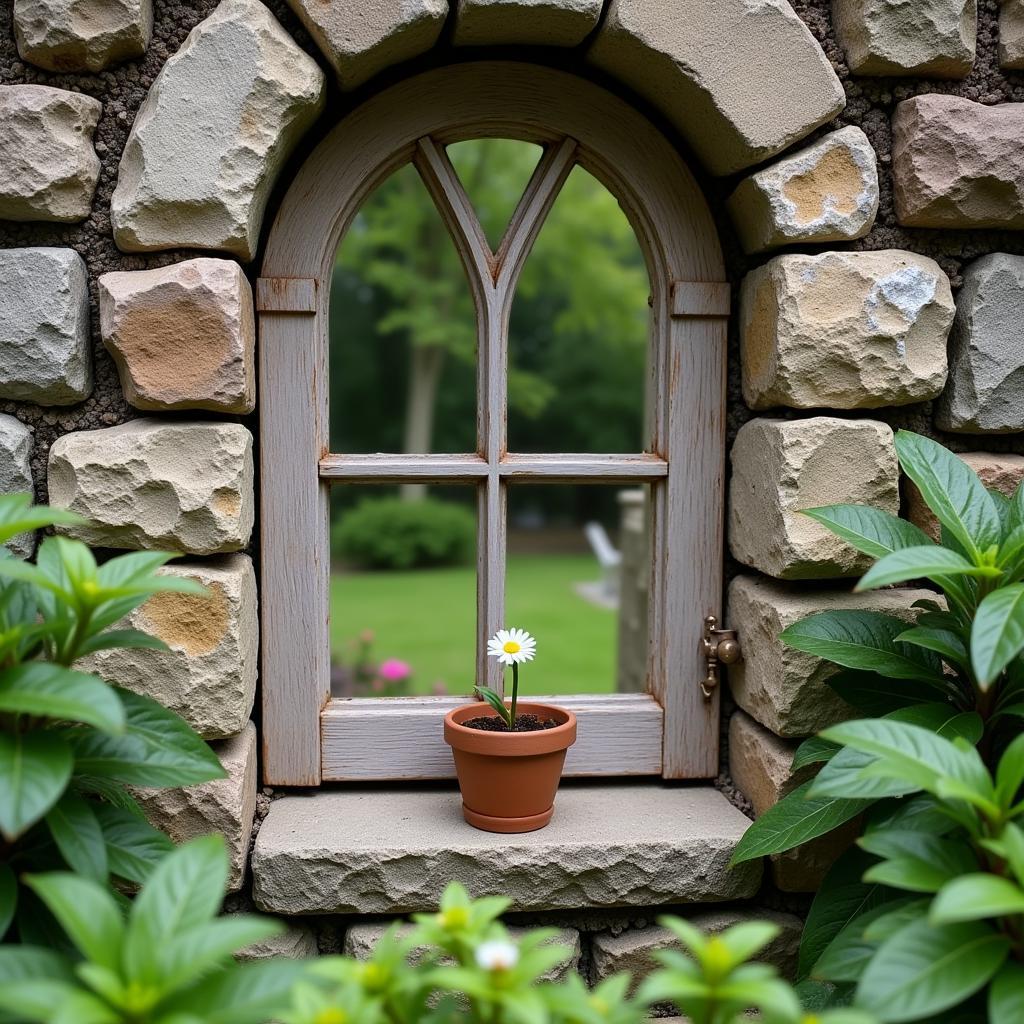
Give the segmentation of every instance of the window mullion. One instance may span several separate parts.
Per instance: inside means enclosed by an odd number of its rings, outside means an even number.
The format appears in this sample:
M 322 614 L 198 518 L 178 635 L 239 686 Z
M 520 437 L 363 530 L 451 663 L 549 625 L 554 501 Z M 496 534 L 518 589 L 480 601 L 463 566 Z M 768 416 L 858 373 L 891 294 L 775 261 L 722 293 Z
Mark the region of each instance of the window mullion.
M 486 482 L 479 487 L 478 510 L 477 590 L 478 598 L 477 681 L 502 692 L 503 674 L 496 660 L 487 658 L 487 640 L 497 630 L 504 626 L 505 602 L 507 495 L 506 486 L 496 471 L 492 471 Z

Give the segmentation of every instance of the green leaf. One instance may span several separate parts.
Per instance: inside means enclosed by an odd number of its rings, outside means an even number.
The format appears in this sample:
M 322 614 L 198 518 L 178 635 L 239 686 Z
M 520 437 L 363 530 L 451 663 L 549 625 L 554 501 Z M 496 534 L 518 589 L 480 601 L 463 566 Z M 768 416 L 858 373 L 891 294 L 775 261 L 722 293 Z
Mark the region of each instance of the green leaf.
M 175 1013 L 191 1014 L 208 1024 L 263 1024 L 268 1020 L 284 1017 L 291 1006 L 291 993 L 294 983 L 307 968 L 302 962 L 279 959 L 242 965 L 233 970 L 218 972 L 167 1001 L 161 1006 L 161 1011 L 169 1016 Z
M 1024 966 L 1018 963 L 1008 962 L 1001 969 L 993 980 L 989 994 L 989 1024 L 1020 1024 L 1024 1019 Z
M 0 778 L 5 782 L 0 788 L 0 832 L 10 841 L 17 839 L 24 831 L 44 817 L 61 796 L 70 780 L 73 764 L 72 750 L 61 737 L 51 732 L 41 731 L 14 734 L 0 733 Z
M 0 545 L 24 533 L 55 525 L 76 525 L 84 522 L 79 516 L 66 510 L 41 506 L 32 506 L 32 496 L 27 493 L 19 492 L 0 496 Z
M 267 939 L 281 933 L 283 926 L 274 920 L 247 914 L 232 914 L 169 937 L 164 948 L 159 953 L 161 984 L 168 991 L 173 991 L 207 973 L 211 967 L 229 961 L 232 955 L 247 946 Z
M 920 680 L 892 679 L 873 673 L 844 670 L 826 679 L 827 685 L 850 705 L 870 715 L 878 717 L 899 709 L 928 702 L 940 702 L 949 699 L 948 680 L 936 678 L 927 682 Z
M 945 548 L 931 544 L 927 546 L 909 548 L 894 552 L 880 559 L 862 578 L 855 589 L 861 591 L 924 578 L 933 580 L 957 576 L 996 578 L 1003 574 L 995 566 L 979 566 L 970 562 L 962 556 Z
M 920 793 L 912 798 L 878 804 L 868 814 L 865 829 L 866 833 L 888 830 L 925 832 L 934 835 L 945 835 L 953 831 L 957 823 L 944 811 L 938 800 L 930 794 Z
M 862 837 L 858 843 L 865 851 L 886 859 L 870 868 L 865 874 L 865 880 L 912 892 L 936 893 L 950 880 L 978 869 L 977 857 L 966 843 L 919 832 L 876 831 Z
M 95 810 L 106 846 L 109 869 L 115 876 L 143 885 L 158 865 L 175 846 L 166 835 L 152 826 L 144 819 L 125 809 L 107 804 L 96 805 Z
M 975 615 L 971 633 L 971 659 L 977 681 L 983 690 L 987 690 L 1003 670 L 1024 648 L 1024 584 L 1016 583 L 994 591 L 982 600 Z
M 1020 733 L 1003 752 L 996 770 L 996 800 L 1002 808 L 1008 809 L 1013 805 L 1024 782 L 1024 733 Z
M 478 696 L 491 707 L 506 724 L 510 729 L 512 728 L 511 709 L 507 707 L 503 699 L 497 692 L 492 689 L 487 687 L 478 686 L 474 688 Z
M 70 788 L 46 816 L 46 823 L 61 854 L 69 867 L 76 872 L 88 878 L 105 883 L 108 877 L 107 851 L 102 831 L 92 804 Z
M 984 987 L 1000 968 L 1009 952 L 1009 941 L 986 926 L 974 923 L 934 926 L 925 918 L 907 926 L 883 943 L 862 976 L 857 989 L 855 1005 L 875 1013 L 892 1024 L 918 1020 L 951 1009 Z
M 811 783 L 807 782 L 797 788 L 759 817 L 740 839 L 733 854 L 732 865 L 771 854 L 786 851 L 827 833 L 855 817 L 869 805 L 871 801 L 830 798 L 806 799 Z
M 916 627 L 907 630 L 898 636 L 897 641 L 928 649 L 938 654 L 951 664 L 965 669 L 969 667 L 969 656 L 965 645 L 957 634 L 949 630 L 921 627 Z
M 18 890 L 18 884 L 16 875 L 7 862 L 0 861 L 0 940 L 2 940 L 13 920 L 17 906 Z
M 807 739 L 802 742 L 795 753 L 790 770 L 792 775 L 808 766 L 829 761 L 842 748 L 838 745 L 814 736 Z
M 814 519 L 856 549 L 875 558 L 881 558 L 895 551 L 932 544 L 931 540 L 925 532 L 909 522 L 870 506 L 854 505 L 835 505 L 803 510 L 802 514 Z
M 165 651 L 169 649 L 164 641 L 156 637 L 135 629 L 122 629 L 120 630 L 108 630 L 89 639 L 79 648 L 78 656 L 83 657 L 101 650 L 116 649 L 149 649 L 161 651 Z
M 107 732 L 117 733 L 124 729 L 124 714 L 120 701 L 108 685 L 97 677 L 46 662 L 32 661 L 0 672 L 0 711 L 67 720 L 88 724 Z
M 895 442 L 902 470 L 914 482 L 926 503 L 939 521 L 956 539 L 973 561 L 979 562 L 981 552 L 999 544 L 1002 538 L 1002 525 L 998 510 L 991 496 L 974 472 L 961 459 L 933 440 L 901 429 L 896 435 Z
M 991 874 L 977 873 L 964 875 L 948 882 L 939 892 L 931 907 L 930 916 L 933 923 L 943 924 L 952 922 L 977 921 L 989 918 L 1024 914 L 1024 889 L 1009 880 Z
M 868 940 L 865 930 L 875 921 L 916 902 L 908 898 L 894 900 L 876 905 L 849 921 L 828 945 L 814 965 L 813 976 L 818 979 L 834 982 L 857 982 L 881 942 Z

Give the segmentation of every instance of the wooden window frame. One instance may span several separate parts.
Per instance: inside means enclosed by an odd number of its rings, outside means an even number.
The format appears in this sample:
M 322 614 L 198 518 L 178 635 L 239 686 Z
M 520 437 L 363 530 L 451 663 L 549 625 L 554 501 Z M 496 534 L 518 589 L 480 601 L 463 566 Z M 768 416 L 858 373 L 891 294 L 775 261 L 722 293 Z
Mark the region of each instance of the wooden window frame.
M 559 70 L 513 62 L 479 62 L 426 72 L 374 96 L 338 124 L 308 159 L 288 190 L 270 233 L 257 290 L 260 342 L 263 777 L 267 784 L 310 786 L 321 782 L 450 777 L 454 771 L 439 728 L 443 714 L 459 697 L 330 700 L 328 492 L 332 482 L 468 482 L 479 488 L 477 676 L 500 686 L 498 667 L 485 658 L 485 638 L 504 623 L 505 497 L 510 481 L 644 483 L 650 485 L 652 530 L 647 693 L 556 698 L 580 716 L 580 737 L 566 762 L 567 775 L 652 775 L 675 779 L 713 777 L 718 771 L 718 695 L 705 698 L 699 685 L 705 674 L 700 644 L 705 616 L 719 614 L 722 594 L 726 331 L 730 299 L 717 234 L 701 191 L 671 144 L 637 111 L 597 85 Z M 470 455 L 341 455 L 328 452 L 328 311 L 331 271 L 338 245 L 364 201 L 392 172 L 413 161 L 453 237 L 472 289 L 479 327 L 477 454 Z M 594 175 L 615 195 L 637 234 L 651 278 L 652 325 L 649 391 L 654 409 L 645 452 L 632 455 L 519 455 L 506 451 L 507 326 L 516 280 L 561 186 L 576 163 Z M 497 253 L 493 253 L 443 147 L 460 140 L 483 137 L 515 138 L 541 145 L 545 151 Z

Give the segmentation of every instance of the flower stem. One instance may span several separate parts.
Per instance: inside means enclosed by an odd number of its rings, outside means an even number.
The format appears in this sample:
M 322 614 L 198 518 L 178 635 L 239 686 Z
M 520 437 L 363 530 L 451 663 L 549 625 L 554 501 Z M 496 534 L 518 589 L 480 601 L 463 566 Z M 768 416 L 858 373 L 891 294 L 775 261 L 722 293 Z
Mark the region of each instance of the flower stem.
M 513 662 L 512 668 L 513 676 L 513 682 L 510 712 L 510 730 L 514 731 L 516 722 L 517 712 L 518 695 L 519 677 L 518 664 Z

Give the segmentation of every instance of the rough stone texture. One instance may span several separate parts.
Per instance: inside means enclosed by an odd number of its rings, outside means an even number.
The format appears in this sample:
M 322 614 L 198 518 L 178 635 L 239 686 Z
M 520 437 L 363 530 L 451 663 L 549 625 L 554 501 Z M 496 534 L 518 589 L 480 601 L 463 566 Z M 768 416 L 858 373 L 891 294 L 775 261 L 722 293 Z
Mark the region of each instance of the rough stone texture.
M 842 110 L 846 102 L 842 86 L 816 41 L 785 0 L 680 0 L 612 0 L 588 56 L 592 62 L 625 83 L 664 112 L 713 174 L 730 174 L 779 153 Z
M 668 788 L 645 784 L 616 786 L 562 786 L 552 824 L 537 833 L 498 836 L 473 829 L 462 820 L 459 793 L 452 789 L 381 790 L 349 788 L 275 800 L 260 830 L 253 855 L 254 897 L 262 909 L 285 914 L 351 913 L 396 914 L 434 909 L 448 880 L 458 879 L 475 895 L 499 892 L 513 899 L 515 911 L 724 901 L 750 897 L 758 887 L 762 866 L 755 862 L 728 869 L 732 849 L 750 824 L 748 819 L 713 788 Z
M 577 46 L 597 26 L 602 10 L 602 0 L 459 0 L 454 33 L 454 44 L 480 46 L 503 45 L 534 45 Z
M 258 651 L 257 585 L 250 557 L 239 554 L 202 564 L 173 564 L 160 570 L 161 575 L 192 579 L 208 589 L 208 596 L 173 593 L 157 594 L 129 615 L 122 625 L 154 635 L 168 644 L 168 651 L 119 649 L 100 652 L 87 659 L 87 670 L 154 698 L 183 717 L 207 740 L 234 735 L 245 728 L 252 710 L 256 686 Z
M 1024 161 L 1020 160 L 1021 140 L 1024 136 L 1024 103 L 1007 103 L 989 106 L 952 96 L 924 95 L 900 102 L 892 119 L 894 194 L 898 222 L 909 227 L 994 228 L 1024 229 Z
M 763 727 L 743 711 L 736 711 L 729 722 L 729 772 L 733 781 L 750 802 L 756 816 L 762 814 L 814 773 L 810 766 L 794 776 L 790 768 L 798 745 L 783 739 Z
M 34 491 L 34 485 L 30 462 L 30 455 L 32 448 L 32 429 L 11 416 L 0 414 L 0 496 Z M 5 546 L 18 557 L 29 557 L 34 549 L 35 533 L 20 535 L 8 541 Z
M 899 512 L 898 469 L 891 427 L 881 422 L 820 416 L 801 420 L 755 419 L 742 426 L 731 453 L 733 474 L 730 488 L 729 541 L 733 556 L 742 563 L 781 579 L 814 579 L 855 575 L 865 570 L 871 561 L 798 510 L 840 503 L 869 504 L 894 514 Z
M 240 735 L 212 745 L 226 773 L 226 778 L 180 789 L 132 790 L 153 826 L 164 831 L 178 844 L 202 835 L 219 833 L 225 837 L 230 859 L 228 892 L 240 890 L 245 878 L 246 860 L 255 811 L 257 782 L 256 769 L 257 739 L 255 726 L 250 723 Z
M 254 520 L 252 436 L 243 425 L 223 422 L 191 422 L 142 419 L 105 429 L 67 434 L 56 440 L 50 451 L 48 481 L 51 504 L 72 509 L 91 521 L 88 525 L 61 528 L 63 532 L 98 547 L 165 549 L 203 555 L 240 550 L 248 543 Z
M 89 342 L 89 304 L 87 270 L 82 258 L 71 248 L 0 249 L 0 398 L 17 399 L 45 405 L 72 405 L 88 397 L 93 387 L 93 381 Z
M 858 409 L 908 404 L 938 397 L 947 380 L 947 341 L 955 311 L 948 277 L 934 260 L 910 252 L 885 250 L 878 252 L 831 252 L 813 256 L 793 254 L 777 257 L 745 277 L 741 290 L 741 351 L 744 398 L 752 409 L 777 407 Z
M 202 409 L 239 414 L 251 413 L 255 406 L 255 320 L 251 288 L 239 264 L 229 260 L 200 258 L 154 270 L 105 274 L 99 279 L 100 321 L 103 341 L 116 362 L 126 400 L 143 410 Z
M 780 891 L 788 893 L 807 893 L 816 892 L 835 862 L 855 841 L 863 831 L 863 820 L 859 817 L 844 824 L 834 831 L 784 853 L 773 855 L 769 858 L 769 867 L 773 882 Z
M 1001 67 L 1011 70 L 1024 70 L 1024 0 L 1003 0 L 999 23 L 999 56 Z
M 971 264 L 964 273 L 964 283 L 957 300 L 957 314 L 952 336 L 950 377 L 949 384 L 936 410 L 936 422 L 942 429 L 972 433 L 1006 433 L 1024 430 L 1024 270 L 1024 257 L 995 252 Z
M 918 613 L 910 607 L 916 600 L 935 597 L 934 592 L 918 589 L 881 590 L 857 594 L 838 589 L 816 590 L 800 589 L 756 577 L 740 576 L 733 580 L 728 591 L 727 621 L 739 628 L 744 660 L 728 668 L 729 687 L 738 706 L 777 736 L 792 738 L 808 736 L 856 714 L 826 683 L 838 670 L 834 664 L 785 646 L 779 638 L 782 630 L 808 616 L 826 610 L 850 609 L 876 611 L 897 615 L 912 623 Z
M 304 925 L 286 921 L 282 921 L 287 926 L 286 931 L 274 937 L 249 945 L 235 954 L 235 959 L 241 962 L 250 962 L 278 958 L 297 960 L 309 959 L 317 956 L 319 952 L 315 933 Z
M 1004 453 L 972 452 L 957 454 L 979 477 L 986 487 L 996 490 L 1008 497 L 1012 496 L 1024 478 L 1024 456 Z M 909 479 L 905 479 L 906 518 L 929 534 L 937 542 L 940 538 L 940 528 L 938 522 L 926 505 L 918 489 Z
M 743 181 L 728 201 L 729 211 L 746 252 L 753 253 L 799 242 L 826 242 L 857 239 L 869 233 L 880 204 L 876 154 L 861 128 L 850 126 L 829 134 L 800 152 L 781 160 Z
M 833 7 L 836 35 L 845 52 L 851 70 L 860 75 L 890 76 L 895 75 L 943 78 L 962 78 L 969 74 L 975 59 L 977 26 L 977 0 L 834 0 Z
M 39 85 L 1 85 L 0 93 L 0 218 L 21 221 L 77 222 L 89 216 L 101 166 L 93 144 L 93 136 L 102 111 L 101 102 L 82 94 Z
M 372 4 L 362 0 L 287 0 L 334 69 L 342 89 L 353 89 L 387 68 L 425 53 L 435 45 L 442 30 L 449 10 L 448 0 L 375 0 Z
M 19 53 L 22 58 L 48 70 L 59 72 L 80 71 L 99 72 L 114 63 L 143 55 L 150 41 L 153 24 L 152 0 L 14 0 L 14 28 Z
M 111 203 L 111 219 L 116 243 L 123 251 L 150 251 L 185 246 L 228 251 L 248 261 L 254 257 L 267 200 L 282 165 L 323 106 L 324 76 L 314 61 L 298 48 L 269 11 L 257 0 L 224 0 L 214 13 L 192 31 L 182 48 L 166 62 L 139 111 L 121 159 L 118 181 Z

